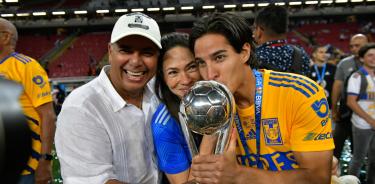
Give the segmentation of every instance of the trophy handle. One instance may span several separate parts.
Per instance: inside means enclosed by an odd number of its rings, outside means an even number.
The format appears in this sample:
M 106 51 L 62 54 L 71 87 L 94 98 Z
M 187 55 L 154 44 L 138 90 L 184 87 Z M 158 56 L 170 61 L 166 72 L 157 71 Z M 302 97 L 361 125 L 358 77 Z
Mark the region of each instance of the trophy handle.
M 184 135 L 186 141 L 188 145 L 189 150 L 192 160 L 194 156 L 198 155 L 198 153 L 199 153 L 193 137 L 191 132 L 187 126 L 187 124 L 186 120 L 184 116 L 180 111 L 178 114 L 179 115 L 179 119 L 182 131 Z
M 232 131 L 232 120 L 231 118 L 227 121 L 231 121 L 224 127 L 217 132 L 218 139 L 217 140 L 215 151 L 214 153 L 217 154 L 222 154 L 224 152 L 229 141 L 230 136 Z

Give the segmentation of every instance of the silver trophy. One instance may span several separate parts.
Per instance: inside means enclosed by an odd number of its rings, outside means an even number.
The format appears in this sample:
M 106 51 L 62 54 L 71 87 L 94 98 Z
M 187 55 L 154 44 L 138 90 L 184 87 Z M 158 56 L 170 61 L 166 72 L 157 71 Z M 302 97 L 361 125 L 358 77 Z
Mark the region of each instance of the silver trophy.
M 183 133 L 190 150 L 190 155 L 193 157 L 198 154 L 198 150 L 191 133 L 191 131 L 202 135 L 212 135 L 217 136 L 217 140 L 214 154 L 222 154 L 228 142 L 234 117 L 235 107 L 235 102 L 232 94 L 226 86 L 215 81 L 197 81 L 192 87 L 182 100 L 180 107 L 179 118 Z

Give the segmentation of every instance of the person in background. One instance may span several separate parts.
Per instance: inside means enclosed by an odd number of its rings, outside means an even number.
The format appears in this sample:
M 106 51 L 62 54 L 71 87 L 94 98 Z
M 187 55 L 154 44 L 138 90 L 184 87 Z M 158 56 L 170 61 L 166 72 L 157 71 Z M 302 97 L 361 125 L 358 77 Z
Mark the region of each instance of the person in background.
M 349 166 L 348 174 L 354 175 L 359 177 L 360 171 L 364 163 L 366 155 L 375 155 L 375 152 L 368 151 L 369 145 L 375 134 L 375 75 L 375 44 L 373 43 L 362 46 L 358 52 L 359 57 L 363 63 L 362 67 L 351 75 L 348 82 L 347 93 L 348 93 L 347 100 L 347 105 L 353 112 L 351 117 L 354 149 L 353 152 L 353 156 Z M 375 176 L 367 175 L 374 178 Z M 375 173 L 373 171 L 367 173 Z
M 331 106 L 331 100 L 330 93 L 332 89 L 336 67 L 336 66 L 329 63 L 327 63 L 328 56 L 326 52 L 327 50 L 325 46 L 315 46 L 312 52 L 312 57 L 313 64 L 310 70 L 311 74 L 310 78 L 317 82 L 325 90 L 325 94 L 327 98 L 329 106 L 330 108 Z
M 189 47 L 189 35 L 185 33 L 172 32 L 163 36 L 161 40 L 162 49 L 161 49 L 157 67 L 155 82 L 155 91 L 160 91 L 157 95 L 161 102 L 153 116 L 151 125 L 159 169 L 165 173 L 170 183 L 175 184 L 180 184 L 193 179 L 189 174 L 189 170 L 191 163 L 191 156 L 179 122 L 178 114 L 180 101 L 197 80 L 202 80 L 194 56 Z M 212 149 L 205 141 L 201 144 L 202 137 L 193 133 L 197 146 L 201 145 L 200 150 L 200 154 L 209 154 Z
M 57 122 L 57 129 L 55 139 L 57 154 L 60 161 L 62 178 L 65 184 L 87 183 L 94 184 L 155 183 L 159 183 L 160 179 L 155 157 L 150 124 L 152 116 L 159 102 L 153 91 L 153 83 L 149 81 L 155 76 L 158 55 L 161 47 L 160 40 L 161 36 L 158 24 L 155 20 L 142 13 L 130 13 L 122 16 L 118 19 L 113 28 L 110 41 L 108 45 L 108 53 L 110 66 L 105 66 L 98 77 L 86 84 L 72 91 L 66 99 L 64 103 Z
M 347 81 L 350 75 L 354 72 L 358 70 L 362 65 L 359 59 L 358 54 L 359 49 L 369 41 L 366 36 L 362 34 L 357 34 L 352 36 L 350 40 L 350 48 L 352 55 L 345 58 L 338 63 L 335 74 L 335 79 L 333 85 L 331 94 L 332 106 L 332 118 L 335 123 L 335 130 L 333 131 L 334 143 L 335 143 L 334 156 L 340 160 L 344 144 L 346 139 L 348 138 L 352 139 L 352 124 L 350 120 L 351 118 L 351 112 L 346 105 L 346 87 Z M 352 150 L 355 145 L 352 144 Z M 340 104 L 340 106 L 337 105 Z
M 51 94 L 51 90 L 46 72 L 36 60 L 25 55 L 15 52 L 16 44 L 18 39 L 18 35 L 16 27 L 6 19 L 0 18 L 0 77 L 15 81 L 23 86 L 24 90 L 20 98 L 20 103 L 21 105 L 31 131 L 32 137 L 31 143 L 32 145 L 32 152 L 26 168 L 22 173 L 19 184 L 48 184 L 52 179 L 51 163 L 52 157 L 51 153 L 52 149 L 53 140 L 55 132 L 55 113 L 53 109 L 53 103 Z
M 193 158 L 191 169 L 192 176 L 199 183 L 319 183 L 329 184 L 331 177 L 332 151 L 334 147 L 331 132 L 331 122 L 328 105 L 323 88 L 307 77 L 301 75 L 267 70 L 256 70 L 257 62 L 254 52 L 254 46 L 250 26 L 244 17 L 230 13 L 215 13 L 209 16 L 204 17 L 195 22 L 190 37 L 190 45 L 195 55 L 195 59 L 198 64 L 199 70 L 204 80 L 214 80 L 227 86 L 234 96 L 238 115 L 234 122 L 236 127 L 233 132 L 227 150 L 221 155 L 199 155 Z
M 288 27 L 288 15 L 287 11 L 284 7 L 280 6 L 270 5 L 259 11 L 256 16 L 254 21 L 253 28 L 253 37 L 258 46 L 255 51 L 258 59 L 260 63 L 260 68 L 270 69 L 276 71 L 289 72 L 301 74 L 306 76 L 310 75 L 310 69 L 309 67 L 310 59 L 308 55 L 303 48 L 288 44 L 286 36 Z

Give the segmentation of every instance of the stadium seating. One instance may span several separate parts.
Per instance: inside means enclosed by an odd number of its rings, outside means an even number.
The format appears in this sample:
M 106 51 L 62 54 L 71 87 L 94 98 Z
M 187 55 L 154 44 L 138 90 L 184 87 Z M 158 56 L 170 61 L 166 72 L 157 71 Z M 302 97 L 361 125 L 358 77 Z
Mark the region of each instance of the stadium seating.
M 50 50 L 54 47 L 57 43 L 65 38 L 65 35 L 20 35 L 19 40 L 17 44 L 17 52 L 23 53 L 33 58 L 38 59 L 39 59 Z
M 109 41 L 110 33 L 108 32 L 97 32 L 95 33 L 90 33 L 84 34 L 78 37 L 64 52 L 64 53 L 49 65 L 50 77 L 60 77 L 85 76 L 89 75 L 90 68 L 95 68 L 96 66 L 107 52 L 107 45 Z

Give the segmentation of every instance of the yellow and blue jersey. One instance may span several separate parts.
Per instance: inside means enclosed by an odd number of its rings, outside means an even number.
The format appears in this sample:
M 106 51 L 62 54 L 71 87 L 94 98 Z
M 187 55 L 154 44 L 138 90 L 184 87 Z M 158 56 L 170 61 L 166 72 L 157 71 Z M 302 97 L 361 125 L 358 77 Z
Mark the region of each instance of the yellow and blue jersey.
M 327 100 L 324 93 L 324 89 L 308 78 L 300 75 L 288 73 L 276 72 L 268 70 L 261 70 L 263 77 L 263 91 L 261 111 L 260 132 L 260 153 L 261 168 L 274 171 L 289 170 L 298 168 L 298 164 L 294 157 L 293 152 L 304 152 L 330 150 L 334 149 L 331 126 L 330 114 Z M 237 109 L 241 124 L 237 129 L 239 133 L 238 138 L 237 151 L 237 159 L 243 165 L 253 167 L 257 167 L 257 156 L 255 114 L 255 106 L 253 105 L 244 109 Z M 248 150 L 244 150 L 247 146 Z
M 29 126 L 31 130 L 32 138 L 32 153 L 30 158 L 28 162 L 28 167 L 24 170 L 23 174 L 28 174 L 34 172 L 38 165 L 38 160 L 40 156 L 41 148 L 40 130 L 41 124 L 41 120 L 37 111 L 36 112 L 36 107 L 52 101 L 51 91 L 50 86 L 48 81 L 48 77 L 45 71 L 40 65 L 37 61 L 29 57 L 19 53 L 13 52 L 7 57 L 0 61 L 0 76 L 5 78 L 16 82 L 22 85 L 24 90 L 20 97 L 20 103 L 27 120 Z

